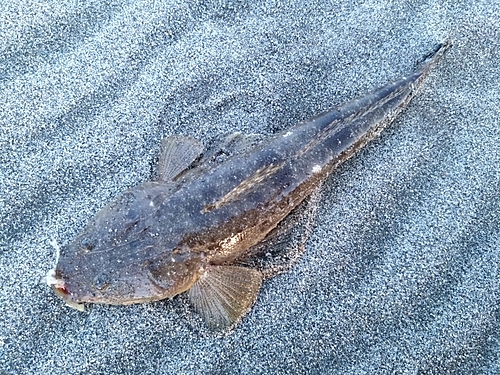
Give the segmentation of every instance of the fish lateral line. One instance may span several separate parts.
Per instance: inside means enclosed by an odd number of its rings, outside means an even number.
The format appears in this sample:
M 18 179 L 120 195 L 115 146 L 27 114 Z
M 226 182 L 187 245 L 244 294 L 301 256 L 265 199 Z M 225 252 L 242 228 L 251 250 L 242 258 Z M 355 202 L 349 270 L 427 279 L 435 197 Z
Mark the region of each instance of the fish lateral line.
M 213 203 L 206 205 L 202 211 L 202 213 L 207 213 L 217 209 L 219 209 L 227 204 L 235 201 L 252 190 L 258 185 L 266 181 L 266 179 L 271 177 L 283 167 L 285 163 L 284 162 L 277 164 L 271 163 L 260 168 L 252 175 L 243 181 L 222 197 L 220 199 Z

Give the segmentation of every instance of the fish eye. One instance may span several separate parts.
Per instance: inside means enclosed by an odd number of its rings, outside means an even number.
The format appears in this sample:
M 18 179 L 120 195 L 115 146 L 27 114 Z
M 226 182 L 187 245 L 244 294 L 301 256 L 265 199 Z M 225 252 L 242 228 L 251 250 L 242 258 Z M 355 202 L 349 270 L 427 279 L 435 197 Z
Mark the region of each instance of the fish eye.
M 95 244 L 88 240 L 83 240 L 81 243 L 82 250 L 85 252 L 89 252 L 93 250 L 95 246 Z
M 94 285 L 97 289 L 102 291 L 108 288 L 110 284 L 109 280 L 105 275 L 101 273 L 94 278 L 93 283 Z

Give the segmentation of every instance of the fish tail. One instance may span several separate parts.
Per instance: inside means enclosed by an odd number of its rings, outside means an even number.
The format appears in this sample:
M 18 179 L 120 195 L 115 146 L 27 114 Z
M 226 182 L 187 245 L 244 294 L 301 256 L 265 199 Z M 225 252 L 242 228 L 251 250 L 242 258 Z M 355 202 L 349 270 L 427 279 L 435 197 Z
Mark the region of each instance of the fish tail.
M 450 49 L 453 44 L 451 38 L 445 41 L 436 45 L 433 51 L 428 54 L 424 57 L 419 70 L 415 73 L 419 76 L 416 82 L 417 87 L 421 82 L 427 75 L 432 67 L 441 59 L 448 49 Z
M 453 44 L 451 39 L 449 39 L 441 43 L 437 44 L 433 51 L 424 57 L 423 65 L 422 70 L 428 71 L 427 70 L 433 65 L 437 62 L 452 45 Z
M 348 157 L 375 137 L 392 122 L 399 113 L 405 108 L 417 91 L 422 81 L 428 73 L 430 69 L 443 55 L 451 45 L 451 40 L 438 44 L 429 55 L 425 56 L 420 68 L 409 75 L 379 88 L 367 95 L 353 100 L 341 106 L 319 115 L 305 126 L 315 130 L 315 136 L 297 152 L 296 157 L 300 157 L 311 151 L 321 154 L 327 152 L 325 161 L 328 159 L 332 161 L 339 157 Z M 317 149 L 325 149 L 328 150 L 324 152 Z

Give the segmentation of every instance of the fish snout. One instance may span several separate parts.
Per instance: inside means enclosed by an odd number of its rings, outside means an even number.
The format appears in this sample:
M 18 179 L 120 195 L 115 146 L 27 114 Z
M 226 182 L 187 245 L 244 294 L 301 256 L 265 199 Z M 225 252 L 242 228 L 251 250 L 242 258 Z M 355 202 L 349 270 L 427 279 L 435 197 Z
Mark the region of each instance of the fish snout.
M 51 287 L 55 294 L 63 300 L 67 305 L 80 311 L 84 311 L 84 304 L 76 302 L 73 300 L 71 292 L 68 288 L 66 283 L 63 279 L 58 271 L 54 268 L 49 271 L 45 277 L 44 280 L 47 285 Z

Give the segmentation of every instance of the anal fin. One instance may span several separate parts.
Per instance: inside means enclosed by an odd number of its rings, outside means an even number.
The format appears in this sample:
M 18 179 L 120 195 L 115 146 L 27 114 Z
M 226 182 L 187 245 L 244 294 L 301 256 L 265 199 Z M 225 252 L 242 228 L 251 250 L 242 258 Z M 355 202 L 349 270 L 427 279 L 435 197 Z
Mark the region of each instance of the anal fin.
M 234 262 L 237 265 L 251 268 L 259 271 L 265 280 L 287 271 L 298 261 L 305 251 L 305 246 L 308 239 L 313 230 L 319 204 L 320 204 L 322 191 L 322 180 L 313 192 L 301 203 L 293 210 L 271 231 L 266 236 L 262 241 L 251 247 Z
M 206 323 L 210 328 L 215 330 L 229 327 L 238 321 L 250 309 L 256 298 L 262 282 L 262 277 L 259 271 L 247 268 L 235 266 L 209 266 L 201 277 L 191 288 L 188 293 L 189 298 L 198 313 L 202 316 Z

